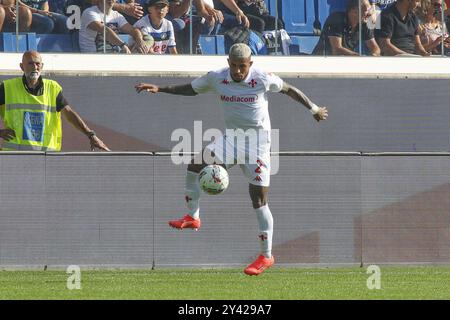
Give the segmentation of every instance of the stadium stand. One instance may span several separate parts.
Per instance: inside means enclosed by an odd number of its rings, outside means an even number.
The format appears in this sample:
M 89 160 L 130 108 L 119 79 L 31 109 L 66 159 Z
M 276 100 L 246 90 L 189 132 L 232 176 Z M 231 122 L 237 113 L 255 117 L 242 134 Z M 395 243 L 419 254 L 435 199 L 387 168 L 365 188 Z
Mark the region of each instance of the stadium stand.
M 271 15 L 281 14 L 286 26 L 286 30 L 291 37 L 292 43 L 290 50 L 290 55 L 301 55 L 310 54 L 318 41 L 318 32 L 328 16 L 330 12 L 338 11 L 343 9 L 345 1 L 319 0 L 265 0 Z M 76 33 L 67 35 L 51 34 L 40 34 L 28 33 L 19 35 L 19 52 L 31 49 L 36 49 L 42 52 L 79 52 L 79 48 Z M 200 36 L 200 44 L 203 54 L 211 55 L 218 54 L 225 54 L 225 40 L 223 35 Z M 9 52 L 16 52 L 16 38 L 13 33 L 0 33 L 0 51 Z M 126 36 L 123 41 L 127 40 Z

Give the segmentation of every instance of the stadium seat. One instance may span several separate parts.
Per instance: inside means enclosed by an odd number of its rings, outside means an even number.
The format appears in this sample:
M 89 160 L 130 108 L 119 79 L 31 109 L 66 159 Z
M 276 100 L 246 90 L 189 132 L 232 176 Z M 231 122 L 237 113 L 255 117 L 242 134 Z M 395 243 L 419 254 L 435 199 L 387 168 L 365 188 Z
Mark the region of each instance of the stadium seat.
M 314 0 L 284 0 L 282 3 L 282 16 L 286 26 L 286 30 L 289 34 L 304 35 L 314 35 L 313 25 L 315 20 L 314 4 Z
M 216 53 L 216 44 L 215 37 L 213 36 L 200 36 L 199 41 L 202 50 L 202 54 L 213 55 L 217 54 Z
M 208 55 L 217 55 L 215 54 L 224 55 L 225 53 L 224 35 L 210 36 L 206 36 L 202 35 L 199 39 L 199 42 L 202 49 L 202 53 Z
M 278 3 L 278 12 L 286 24 L 286 29 L 289 34 L 304 35 L 317 35 L 330 13 L 336 11 L 341 11 L 345 10 L 346 1 L 336 0 L 335 1 L 329 0 L 265 0 L 267 6 L 271 15 L 276 16 L 276 7 Z
M 73 48 L 73 44 L 72 35 L 68 34 L 39 34 L 36 36 L 37 44 L 37 50 L 41 52 L 73 52 L 78 50 Z
M 293 55 L 310 55 L 315 47 L 320 37 L 318 36 L 291 36 L 291 39 L 292 43 L 290 47 L 290 54 Z
M 275 16 L 276 16 L 277 8 L 277 3 L 278 5 L 278 14 L 280 15 L 282 14 L 281 9 L 282 1 L 278 0 L 265 0 L 267 7 L 270 13 L 270 15 Z
M 225 55 L 225 39 L 223 35 L 216 35 L 216 54 L 221 55 Z
M 19 33 L 17 38 L 15 33 L 9 33 L 5 32 L 0 34 L 0 51 L 7 52 L 20 52 L 24 52 L 28 50 L 37 50 L 36 39 L 36 33 Z M 18 48 L 16 48 L 16 44 L 18 44 Z

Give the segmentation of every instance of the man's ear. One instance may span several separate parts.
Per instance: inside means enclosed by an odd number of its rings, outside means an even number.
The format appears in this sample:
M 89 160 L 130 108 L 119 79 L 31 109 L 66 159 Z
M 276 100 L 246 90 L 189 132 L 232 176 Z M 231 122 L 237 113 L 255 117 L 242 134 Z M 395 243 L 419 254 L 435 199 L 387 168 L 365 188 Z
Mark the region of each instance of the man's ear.
M 20 67 L 23 72 L 24 70 L 23 65 L 24 64 L 20 63 Z
M 254 65 L 253 64 L 253 61 L 250 61 L 250 66 Z

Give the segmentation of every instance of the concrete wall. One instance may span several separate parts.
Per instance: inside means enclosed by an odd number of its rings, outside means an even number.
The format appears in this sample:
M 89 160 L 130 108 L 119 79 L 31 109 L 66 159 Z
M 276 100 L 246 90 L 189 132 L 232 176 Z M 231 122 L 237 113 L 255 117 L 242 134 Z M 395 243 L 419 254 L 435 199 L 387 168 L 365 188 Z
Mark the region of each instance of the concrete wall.
M 151 267 L 209 265 L 245 265 L 258 254 L 257 221 L 248 196 L 248 183 L 237 167 L 230 170 L 230 188 L 221 196 L 202 196 L 201 202 L 202 228 L 197 232 L 189 230 L 180 231 L 169 228 L 166 221 L 179 217 L 185 213 L 183 193 L 185 166 L 174 166 L 169 157 L 147 153 L 110 154 L 100 153 L 85 154 L 81 153 L 34 154 L 0 153 L 0 266 L 62 266 L 72 264 L 95 266 Z M 274 216 L 274 254 L 280 264 L 439 263 L 450 263 L 450 217 L 449 204 L 450 178 L 450 154 L 303 154 L 280 156 L 280 170 L 272 179 L 269 203 Z

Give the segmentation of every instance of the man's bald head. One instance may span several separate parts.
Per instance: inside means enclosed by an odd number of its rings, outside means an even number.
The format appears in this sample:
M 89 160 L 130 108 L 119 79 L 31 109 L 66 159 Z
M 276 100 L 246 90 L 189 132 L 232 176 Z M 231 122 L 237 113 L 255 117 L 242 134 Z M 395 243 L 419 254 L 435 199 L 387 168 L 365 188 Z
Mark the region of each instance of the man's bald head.
M 30 60 L 42 62 L 42 58 L 39 52 L 32 50 L 24 52 L 24 53 L 22 57 L 22 63 L 23 63 Z
M 41 55 L 36 51 L 26 51 L 22 57 L 22 63 L 19 64 L 21 68 L 24 73 L 29 85 L 36 83 L 40 76 L 43 65 Z

